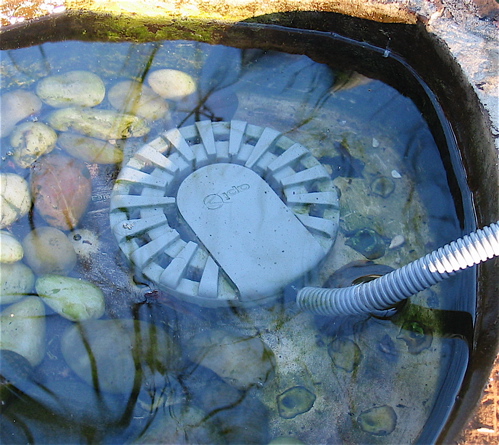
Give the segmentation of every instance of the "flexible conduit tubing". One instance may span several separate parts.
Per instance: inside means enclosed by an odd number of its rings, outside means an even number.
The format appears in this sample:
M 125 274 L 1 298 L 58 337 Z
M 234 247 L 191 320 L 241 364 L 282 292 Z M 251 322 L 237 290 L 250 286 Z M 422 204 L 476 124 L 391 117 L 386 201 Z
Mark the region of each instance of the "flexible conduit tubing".
M 300 308 L 321 315 L 335 315 L 340 316 L 370 313 L 380 313 L 387 310 L 403 300 L 437 283 L 459 271 L 480 263 L 499 255 L 499 220 L 489 226 L 485 227 L 448 244 L 429 254 L 394 271 L 372 281 L 344 288 L 327 288 L 305 287 L 297 293 L 297 303 Z

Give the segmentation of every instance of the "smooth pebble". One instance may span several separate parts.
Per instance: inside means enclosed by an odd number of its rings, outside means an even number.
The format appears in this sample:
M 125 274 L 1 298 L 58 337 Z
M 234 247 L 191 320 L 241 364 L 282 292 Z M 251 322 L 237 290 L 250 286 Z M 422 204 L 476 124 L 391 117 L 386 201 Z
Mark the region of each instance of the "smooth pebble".
M 22 177 L 13 173 L 0 173 L 0 229 L 7 227 L 19 219 L 27 213 L 31 207 L 31 197 L 27 181 Z
M 87 136 L 105 140 L 118 139 L 143 136 L 151 130 L 144 119 L 130 114 L 125 114 L 110 110 L 86 108 L 72 108 L 65 108 L 55 111 L 48 116 L 48 123 L 55 129 L 59 131 L 70 131 L 82 134 Z
M 167 102 L 150 88 L 144 84 L 134 81 L 122 81 L 113 86 L 108 93 L 108 98 L 110 103 L 117 111 L 136 115 L 152 121 L 165 117 L 169 108 Z
M 34 93 L 19 89 L 3 94 L 0 98 L 0 137 L 8 136 L 14 128 L 17 123 L 30 116 L 39 112 L 42 107 L 42 102 Z
M 102 164 L 112 164 L 121 162 L 123 159 L 123 151 L 115 145 L 103 140 L 77 134 L 73 133 L 64 132 L 59 135 L 57 144 L 69 154 L 86 162 Z
M 188 96 L 196 91 L 197 87 L 195 80 L 188 74 L 182 71 L 171 69 L 162 69 L 151 72 L 147 79 L 147 81 L 152 90 L 160 96 L 166 99 L 175 100 L 180 100 Z
M 75 70 L 60 74 L 47 77 L 39 81 L 36 88 L 36 93 L 41 100 L 51 106 L 58 108 L 74 106 L 88 107 L 92 107 L 101 103 L 105 96 L 105 86 L 100 77 L 95 74 L 88 71 Z
M 10 304 L 18 301 L 29 294 L 33 289 L 35 281 L 35 276 L 31 269 L 22 262 L 15 262 L 17 263 L 6 264 L 2 264 L 0 268 L 0 304 Z
M 24 255 L 22 244 L 10 233 L 6 231 L 0 231 L 0 263 L 13 263 L 18 261 L 22 259 Z
M 72 270 L 76 264 L 77 256 L 75 251 L 64 232 L 53 227 L 39 227 L 26 235 L 22 242 L 24 250 L 26 263 L 38 274 L 45 274 L 50 273 L 65 274 Z
M 58 275 L 48 274 L 40 277 L 36 280 L 35 287 L 36 291 L 45 303 L 61 316 L 72 321 L 81 321 L 91 319 L 98 319 L 104 314 L 105 308 L 105 300 L 102 291 L 92 283 L 81 279 L 74 278 Z
M 42 155 L 50 152 L 54 149 L 57 139 L 57 134 L 52 128 L 40 122 L 27 122 L 15 127 L 11 135 L 10 140 L 13 151 L 13 157 L 15 162 L 20 166 L 24 168 L 28 168 Z
M 32 366 L 37 366 L 42 360 L 45 354 L 45 333 L 46 329 L 45 314 L 45 308 L 40 298 L 34 297 L 27 297 L 18 302 L 6 307 L 0 314 L 0 349 L 5 349 L 13 351 L 26 358 Z

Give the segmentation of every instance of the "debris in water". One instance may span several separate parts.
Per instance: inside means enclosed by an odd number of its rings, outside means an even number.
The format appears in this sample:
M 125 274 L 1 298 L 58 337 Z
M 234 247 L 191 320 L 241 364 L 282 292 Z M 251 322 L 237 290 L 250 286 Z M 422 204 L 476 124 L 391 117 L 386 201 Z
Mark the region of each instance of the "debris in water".
M 405 242 L 405 237 L 401 235 L 397 235 L 392 238 L 392 239 L 389 246 L 389 249 L 395 249 L 402 246 Z

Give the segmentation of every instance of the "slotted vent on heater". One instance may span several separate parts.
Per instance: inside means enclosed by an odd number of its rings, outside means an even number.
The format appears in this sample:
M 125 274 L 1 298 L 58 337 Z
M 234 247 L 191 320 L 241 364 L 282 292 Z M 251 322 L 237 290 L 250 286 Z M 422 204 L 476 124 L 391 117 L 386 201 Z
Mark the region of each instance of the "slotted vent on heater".
M 194 125 L 166 131 L 140 149 L 120 172 L 112 193 L 110 215 L 112 229 L 122 251 L 134 266 L 134 272 L 174 295 L 188 301 L 208 306 L 218 306 L 230 302 L 234 304 L 255 303 L 253 299 L 239 293 L 237 286 L 182 218 L 176 202 L 179 186 L 193 172 L 211 164 L 235 164 L 251 170 L 264 180 L 318 243 L 325 256 L 334 243 L 339 221 L 338 195 L 328 173 L 308 149 L 271 128 L 265 128 L 234 120 L 230 122 L 199 121 Z M 273 299 L 276 295 L 258 296 L 258 301 Z M 228 192 L 238 192 L 237 188 Z

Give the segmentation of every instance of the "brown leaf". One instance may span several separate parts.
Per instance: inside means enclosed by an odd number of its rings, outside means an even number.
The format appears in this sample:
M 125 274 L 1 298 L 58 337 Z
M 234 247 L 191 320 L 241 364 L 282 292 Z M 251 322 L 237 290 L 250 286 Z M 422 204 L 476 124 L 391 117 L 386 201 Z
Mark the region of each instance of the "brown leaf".
M 31 189 L 35 208 L 49 224 L 62 230 L 71 230 L 76 227 L 91 198 L 91 181 L 89 172 L 84 163 L 76 159 L 57 153 L 53 153 L 42 157 L 34 164 L 31 174 Z

